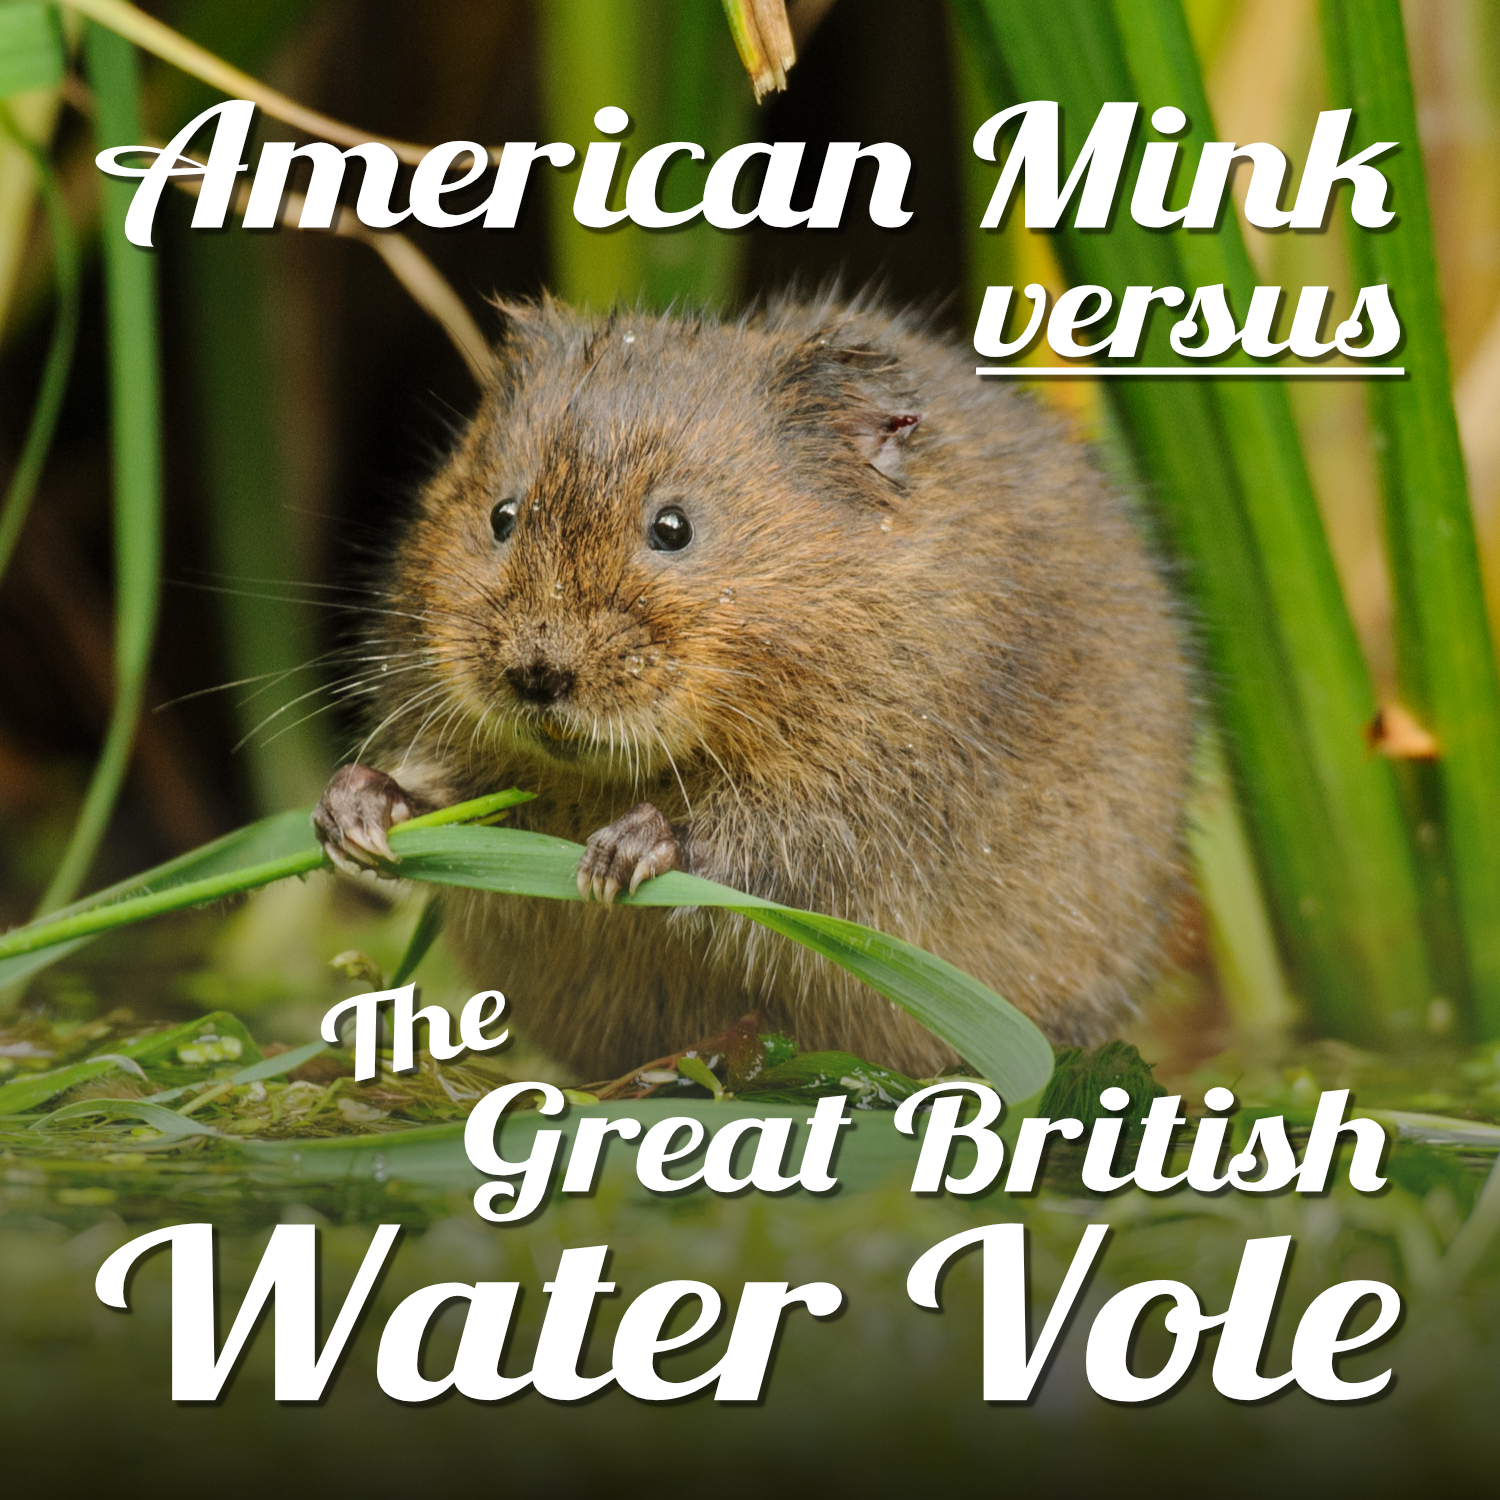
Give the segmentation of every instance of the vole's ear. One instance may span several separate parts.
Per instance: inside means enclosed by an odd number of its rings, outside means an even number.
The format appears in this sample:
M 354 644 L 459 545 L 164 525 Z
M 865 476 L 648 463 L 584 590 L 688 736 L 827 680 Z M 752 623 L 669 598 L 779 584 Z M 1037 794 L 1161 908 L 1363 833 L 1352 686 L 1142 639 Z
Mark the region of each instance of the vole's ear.
M 846 437 L 867 463 L 889 478 L 899 477 L 907 442 L 924 415 L 899 363 L 888 352 L 830 328 L 805 341 L 790 353 L 777 372 L 778 383 L 789 402 L 793 422 L 820 422 Z
M 894 411 L 862 410 L 836 424 L 854 443 L 856 447 L 873 467 L 890 477 L 895 477 L 900 470 L 905 444 L 922 417 L 922 412 L 907 410 Z

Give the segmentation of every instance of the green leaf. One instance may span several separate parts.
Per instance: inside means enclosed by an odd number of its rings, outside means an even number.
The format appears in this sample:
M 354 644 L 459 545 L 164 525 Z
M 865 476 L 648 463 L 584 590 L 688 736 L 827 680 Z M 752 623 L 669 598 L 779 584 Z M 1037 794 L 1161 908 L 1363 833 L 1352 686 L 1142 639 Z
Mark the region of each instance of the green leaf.
M 0 98 L 55 87 L 61 82 L 65 71 L 65 52 L 57 15 L 53 6 L 48 4 L 0 4 Z
M 722 1099 L 724 1095 L 723 1085 L 704 1062 L 698 1058 L 688 1055 L 679 1059 L 675 1066 L 679 1074 L 706 1089 L 717 1099 Z
M 247 1065 L 261 1064 L 262 1052 L 237 1016 L 222 1011 L 122 1042 L 109 1043 L 110 1050 L 53 1072 L 16 1078 L 0 1087 L 0 1115 L 19 1114 L 83 1082 L 122 1068 L 145 1080 L 147 1067 L 159 1082 L 195 1082 L 227 1063 L 241 1061 Z M 234 1082 L 250 1081 L 236 1075 Z M 280 1064 L 280 1058 L 268 1060 Z
M 258 812 L 294 805 L 319 796 L 333 752 L 318 705 L 321 677 L 306 591 L 289 582 L 299 572 L 293 513 L 280 489 L 282 428 L 275 411 L 278 375 L 268 341 L 274 319 L 266 237 L 234 232 L 182 236 L 182 293 L 194 373 L 191 386 L 200 437 L 205 524 L 216 569 L 238 585 L 218 593 L 215 603 L 224 627 L 226 675 L 252 690 L 233 694 L 237 729 Z
M 144 1078 L 145 1074 L 137 1062 L 118 1053 L 102 1055 L 49 1072 L 15 1079 L 0 1087 L 0 1116 L 23 1114 L 47 1100 L 80 1084 L 118 1070 L 123 1070 Z
M 415 972 L 441 932 L 443 924 L 443 911 L 440 903 L 434 899 L 428 901 L 424 907 L 405 951 L 390 980 L 390 987 L 402 987 Z
M 752 96 L 739 69 L 728 28 L 706 0 L 551 0 L 535 9 L 538 89 L 544 127 L 550 140 L 582 141 L 599 138 L 592 119 L 602 104 L 623 107 L 632 119 L 611 198 L 612 207 L 622 204 L 626 177 L 646 142 L 689 141 L 703 145 L 709 159 L 698 163 L 680 155 L 667 165 L 659 185 L 662 208 L 678 212 L 700 201 L 709 162 L 735 143 L 753 137 Z M 699 218 L 669 230 L 650 230 L 626 221 L 604 232 L 582 226 L 573 215 L 574 177 L 560 177 L 549 194 L 550 286 L 560 297 L 601 310 L 615 304 L 652 307 L 733 300 L 739 263 L 750 243 L 743 235 L 725 234 Z
M 36 968 L 35 955 L 49 949 L 55 958 L 97 935 L 157 915 L 207 903 L 327 866 L 327 858 L 311 831 L 310 811 L 291 811 L 268 818 L 0 937 L 0 987 Z M 534 795 L 514 788 L 449 807 L 399 825 L 391 834 L 398 841 L 408 831 L 466 821 L 493 819 L 510 807 L 531 800 Z
M 1051 1046 L 1030 1020 L 986 986 L 937 957 L 900 940 L 836 918 L 794 910 L 681 872 L 669 872 L 617 901 L 622 906 L 714 907 L 736 912 L 827 957 L 900 1006 L 955 1049 L 1012 1101 L 1028 1098 L 1045 1084 L 1053 1068 Z M 568 901 L 579 901 L 575 873 L 582 846 L 521 830 L 454 826 L 464 820 L 491 817 L 531 795 L 512 789 L 400 824 L 390 831 L 403 877 L 432 883 Z M 159 870 L 141 878 L 142 891 L 0 936 L 0 961 L 71 941 L 319 867 L 326 859 L 309 832 L 295 835 L 312 847 L 273 859 L 225 869 L 233 858 L 220 840 L 215 874 L 163 888 Z M 272 819 L 243 832 L 242 855 L 248 859 L 266 853 Z M 199 872 L 189 857 L 170 866 L 177 876 Z
M 225 1081 L 237 1085 L 278 1077 L 290 1072 L 312 1058 L 329 1050 L 328 1044 L 318 1041 L 261 1060 L 234 1073 Z M 149 1096 L 149 1102 L 159 1105 L 181 1097 L 194 1086 L 189 1084 Z
M 923 949 L 842 919 L 787 908 L 682 872 L 669 872 L 644 884 L 635 895 L 616 898 L 620 906 L 710 907 L 732 911 L 796 941 L 835 962 L 903 1008 L 952 1047 L 1012 1101 L 1027 1098 L 1044 1085 L 1052 1070 L 1051 1045 L 1028 1018 L 980 982 Z M 472 828 L 416 829 L 400 838 L 401 874 L 410 878 L 477 889 L 578 901 L 575 874 L 580 845 L 520 830 Z
M 165 1136 L 202 1136 L 219 1137 L 221 1132 L 189 1116 L 185 1116 L 143 1100 L 125 1100 L 93 1099 L 79 1101 L 62 1107 L 33 1124 L 30 1129 L 37 1130 L 58 1122 L 95 1115 L 134 1118 L 158 1130 Z
M 238 882 L 250 868 L 287 866 L 288 875 L 314 868 L 322 861 L 305 812 L 297 811 L 277 815 L 237 831 L 132 879 L 119 883 L 0 938 L 0 988 L 6 987 L 70 953 L 101 931 L 118 924 L 105 920 L 107 908 L 123 906 L 130 898 L 157 897 L 230 876 Z M 79 933 L 76 937 L 61 937 L 53 931 L 55 926 L 72 922 Z M 228 890 L 216 890 L 200 899 L 207 900 L 248 887 L 233 883 Z M 51 935 L 48 941 L 20 945 L 24 933 L 30 940 Z M 166 904 L 161 910 L 176 910 L 179 906 Z
M 154 1069 L 166 1068 L 189 1069 L 198 1074 L 235 1061 L 246 1065 L 260 1062 L 261 1050 L 238 1017 L 229 1012 L 217 1011 L 198 1019 L 144 1035 L 138 1039 L 115 1047 L 115 1051 Z

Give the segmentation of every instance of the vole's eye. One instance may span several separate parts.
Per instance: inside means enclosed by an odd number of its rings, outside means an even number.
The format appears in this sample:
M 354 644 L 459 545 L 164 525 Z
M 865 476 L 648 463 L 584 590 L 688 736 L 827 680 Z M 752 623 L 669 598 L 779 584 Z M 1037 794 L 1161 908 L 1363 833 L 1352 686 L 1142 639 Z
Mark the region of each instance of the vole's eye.
M 653 550 L 674 552 L 685 549 L 693 539 L 693 528 L 683 510 L 676 506 L 668 506 L 657 512 L 648 529 L 648 544 Z
M 491 525 L 496 541 L 503 543 L 510 538 L 516 525 L 519 503 L 515 498 L 499 501 L 490 512 Z

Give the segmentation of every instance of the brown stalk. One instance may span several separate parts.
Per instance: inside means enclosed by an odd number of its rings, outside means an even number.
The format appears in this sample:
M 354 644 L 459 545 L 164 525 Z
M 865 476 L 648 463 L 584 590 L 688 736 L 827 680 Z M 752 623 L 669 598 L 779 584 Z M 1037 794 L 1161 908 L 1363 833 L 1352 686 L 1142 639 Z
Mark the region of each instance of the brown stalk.
M 755 91 L 757 102 L 769 91 L 786 89 L 786 74 L 797 58 L 785 0 L 726 0 L 725 7 L 738 52 Z
M 251 99 L 264 113 L 315 136 L 348 146 L 371 142 L 387 145 L 410 166 L 420 162 L 428 147 L 373 135 L 308 108 L 235 67 L 124 0 L 72 0 L 70 8 L 233 98 Z M 491 151 L 492 159 L 498 159 L 498 151 Z

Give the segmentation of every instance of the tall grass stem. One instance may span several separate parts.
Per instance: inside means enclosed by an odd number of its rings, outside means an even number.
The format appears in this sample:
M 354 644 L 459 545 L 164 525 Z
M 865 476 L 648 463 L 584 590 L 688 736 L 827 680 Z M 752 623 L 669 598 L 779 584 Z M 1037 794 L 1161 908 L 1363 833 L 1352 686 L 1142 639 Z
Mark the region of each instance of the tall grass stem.
M 1446 848 L 1451 886 L 1440 870 L 1429 884 L 1430 901 L 1454 900 L 1464 943 L 1475 1023 L 1483 1038 L 1500 1038 L 1500 692 L 1454 405 L 1419 135 L 1398 0 L 1324 0 L 1323 16 L 1332 105 L 1355 111 L 1345 155 L 1383 140 L 1399 144 L 1380 159 L 1396 219 L 1386 230 L 1351 235 L 1351 254 L 1360 283 L 1388 285 L 1403 325 L 1405 381 L 1373 383 L 1369 393 L 1384 504 L 1387 550 L 1393 586 L 1398 673 L 1403 700 L 1438 740 L 1441 757 L 1430 767 L 1432 839 Z
M 86 878 L 112 816 L 127 771 L 145 691 L 146 677 L 157 623 L 161 548 L 161 411 L 155 266 L 151 252 L 129 244 L 123 232 L 134 185 L 112 178 L 101 185 L 104 204 L 102 242 L 107 314 L 115 527 L 115 701 L 104 744 L 65 854 L 40 904 L 40 914 L 67 904 Z M 137 62 L 132 44 L 106 29 L 90 26 L 85 37 L 86 68 L 97 103 L 97 130 L 100 146 L 131 144 L 143 140 Z
M 1284 392 L 1274 382 L 1109 381 L 1107 385 L 1195 611 L 1223 743 L 1294 982 L 1325 1028 L 1358 1041 L 1386 1041 L 1419 1025 L 1433 990 L 1410 848 L 1390 770 L 1369 760 L 1360 732 L 1374 706 L 1368 678 L 1338 585 Z M 1146 0 L 1114 9 L 1110 0 L 1083 0 L 1068 9 L 956 0 L 995 106 L 1020 100 L 1059 100 L 1065 123 L 1065 160 L 1076 154 L 1100 106 L 1108 99 L 1180 104 L 1192 114 L 1196 147 L 1211 128 L 1192 44 L 1177 0 Z M 1245 295 L 1250 267 L 1234 222 L 1213 235 L 1165 235 L 1141 229 L 1121 210 L 1106 235 L 1065 229 L 1052 236 L 1072 284 L 1179 286 L 1221 282 Z M 1178 363 L 1165 343 L 1171 320 L 1165 317 L 1148 327 L 1142 364 Z M 1145 144 L 1140 126 L 1122 180 L 1129 184 Z M 1010 233 L 1027 234 L 1013 208 Z M 1189 181 L 1195 152 L 1191 148 L 1181 176 Z

